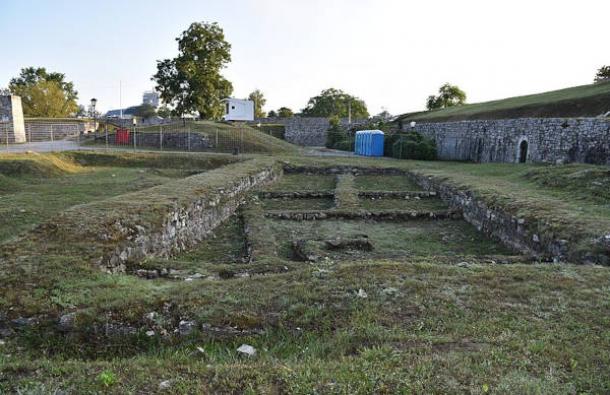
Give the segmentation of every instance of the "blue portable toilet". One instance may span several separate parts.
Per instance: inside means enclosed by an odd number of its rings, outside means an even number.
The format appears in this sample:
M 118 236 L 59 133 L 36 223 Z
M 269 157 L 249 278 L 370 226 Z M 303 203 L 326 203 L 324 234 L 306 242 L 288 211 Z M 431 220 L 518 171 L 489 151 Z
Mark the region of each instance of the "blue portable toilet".
M 355 147 L 354 154 L 365 156 L 383 156 L 384 134 L 381 130 L 365 130 L 356 132 Z
M 371 141 L 370 146 L 371 151 L 370 156 L 378 157 L 382 157 L 384 153 L 384 135 L 383 131 L 377 130 L 372 130 L 370 136 Z
M 357 131 L 355 137 L 355 142 L 354 153 L 357 155 L 363 155 L 363 143 L 365 131 Z

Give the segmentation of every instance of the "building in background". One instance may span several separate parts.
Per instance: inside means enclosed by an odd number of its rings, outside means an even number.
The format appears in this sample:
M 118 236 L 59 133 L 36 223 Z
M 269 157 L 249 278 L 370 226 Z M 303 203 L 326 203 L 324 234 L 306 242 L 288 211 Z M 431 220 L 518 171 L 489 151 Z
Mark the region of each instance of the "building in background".
M 159 107 L 160 97 L 158 92 L 154 91 L 145 91 L 143 94 L 142 104 L 148 104 L 154 107 L 154 108 L 158 108 Z
M 225 103 L 225 114 L 223 117 L 224 120 L 229 121 L 254 121 L 254 102 L 250 100 L 246 100 L 233 98 L 228 98 L 223 100 Z

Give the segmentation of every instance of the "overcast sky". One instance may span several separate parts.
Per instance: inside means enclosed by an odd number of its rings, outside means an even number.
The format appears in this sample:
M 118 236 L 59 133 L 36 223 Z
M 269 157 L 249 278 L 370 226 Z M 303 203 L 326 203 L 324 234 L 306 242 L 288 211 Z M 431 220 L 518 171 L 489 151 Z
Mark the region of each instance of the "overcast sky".
M 446 81 L 458 85 L 468 94 L 468 102 L 477 102 L 591 83 L 597 68 L 610 62 L 610 0 L 509 0 L 437 0 L 433 1 L 367 0 L 110 0 L 99 1 L 65 0 L 0 0 L 0 86 L 6 86 L 22 67 L 43 66 L 52 71 L 61 71 L 75 83 L 81 103 L 88 103 L 91 97 L 98 98 L 98 108 L 105 110 L 119 107 L 119 81 L 123 81 L 122 106 L 140 104 L 143 91 L 155 87 L 150 78 L 156 69 L 156 60 L 176 56 L 177 50 L 176 37 L 194 21 L 219 22 L 232 46 L 232 62 L 223 74 L 234 84 L 234 97 L 244 97 L 257 87 L 267 98 L 266 110 L 287 106 L 295 110 L 303 108 L 310 97 L 329 87 L 342 89 L 365 100 L 372 115 L 385 108 L 393 114 L 423 109 L 426 97 Z

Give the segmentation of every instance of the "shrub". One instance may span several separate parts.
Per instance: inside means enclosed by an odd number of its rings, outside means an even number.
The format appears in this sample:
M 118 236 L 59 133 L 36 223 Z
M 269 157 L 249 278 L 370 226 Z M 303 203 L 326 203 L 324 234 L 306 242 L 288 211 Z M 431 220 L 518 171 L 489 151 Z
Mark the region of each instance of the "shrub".
M 351 137 L 346 138 L 348 139 L 342 140 L 340 141 L 335 144 L 334 149 L 346 151 L 354 151 L 355 139 Z
M 340 121 L 338 117 L 332 117 L 329 119 L 330 125 L 327 135 L 326 146 L 328 148 L 348 151 L 353 150 L 354 146 L 354 138 L 353 133 L 344 129 L 340 124 Z
M 434 140 L 427 138 L 416 132 L 410 132 L 406 134 L 397 135 L 396 140 L 392 145 L 392 156 L 396 158 L 403 159 L 430 160 L 436 160 L 436 144 Z

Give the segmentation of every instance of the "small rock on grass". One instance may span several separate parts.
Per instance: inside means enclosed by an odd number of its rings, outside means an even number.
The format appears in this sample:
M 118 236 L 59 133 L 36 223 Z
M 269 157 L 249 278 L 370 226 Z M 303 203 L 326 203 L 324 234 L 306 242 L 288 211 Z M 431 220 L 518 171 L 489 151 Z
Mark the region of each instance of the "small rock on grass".
M 368 296 L 368 295 L 364 289 L 360 288 L 356 295 L 361 298 L 367 298 Z
M 164 380 L 159 383 L 159 389 L 162 390 L 166 390 L 170 388 L 172 384 L 170 380 Z
M 252 357 L 256 355 L 256 349 L 252 346 L 246 344 L 242 344 L 238 349 L 237 347 L 237 352 L 238 352 L 249 357 Z

